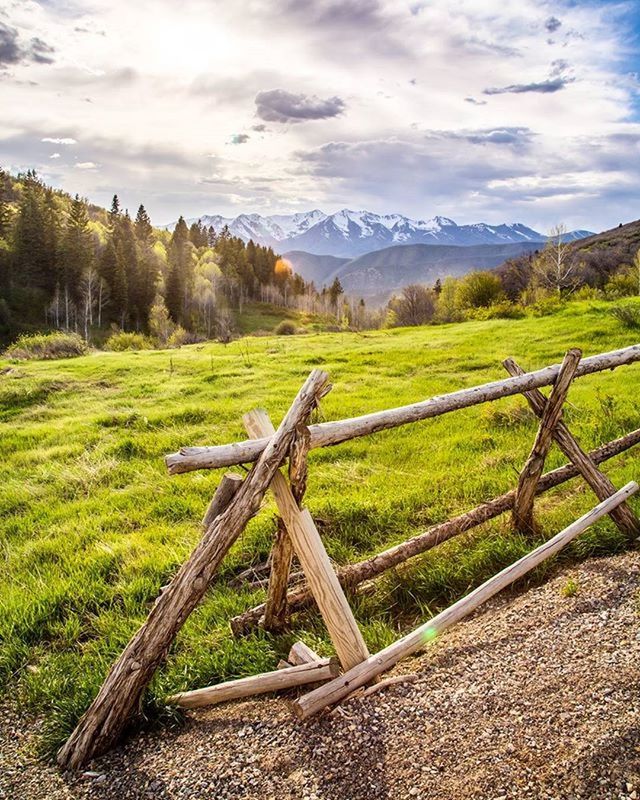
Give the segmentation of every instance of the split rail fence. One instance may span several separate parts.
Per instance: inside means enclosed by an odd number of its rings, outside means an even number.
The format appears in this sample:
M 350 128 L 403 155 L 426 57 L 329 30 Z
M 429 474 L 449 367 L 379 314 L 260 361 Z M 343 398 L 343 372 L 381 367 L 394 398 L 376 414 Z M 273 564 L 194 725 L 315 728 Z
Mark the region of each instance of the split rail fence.
M 640 535 L 640 522 L 626 501 L 639 489 L 634 481 L 617 490 L 598 465 L 640 443 L 640 428 L 586 454 L 562 420 L 562 410 L 573 379 L 640 361 L 640 344 L 582 359 L 579 349 L 568 350 L 561 364 L 526 373 L 512 358 L 502 362 L 510 377 L 404 406 L 345 420 L 308 425 L 310 415 L 330 388 L 327 373 L 315 369 L 308 377 L 276 431 L 266 412 L 256 409 L 243 417 L 249 440 L 220 446 L 186 447 L 166 458 L 169 474 L 253 464 L 244 478 L 234 473 L 225 473 L 203 517 L 201 540 L 168 585 L 162 589 L 148 617 L 111 668 L 99 692 L 58 755 L 59 765 L 75 769 L 115 744 L 138 709 L 141 697 L 187 617 L 202 599 L 227 552 L 257 511 L 268 488 L 273 492 L 280 518 L 270 557 L 266 602 L 231 620 L 232 632 L 242 636 L 258 626 L 275 631 L 287 625 L 293 612 L 315 602 L 325 623 L 338 658 L 322 659 L 302 642 L 297 642 L 276 671 L 177 694 L 167 701 L 188 708 L 309 684 L 318 686 L 294 702 L 294 712 L 303 719 L 338 703 L 374 681 L 400 659 L 419 650 L 437 634 L 455 623 L 556 552 L 607 513 L 627 538 Z M 302 506 L 307 480 L 308 451 L 516 394 L 522 394 L 541 422 L 516 488 L 365 560 L 334 569 L 310 512 Z M 600 502 L 588 513 L 432 619 L 377 654 L 370 655 L 348 601 L 347 592 L 418 555 L 501 514 L 511 511 L 515 528 L 526 533 L 535 530 L 534 497 L 577 476 L 583 477 Z M 543 474 L 546 456 L 553 441 L 570 461 L 564 466 Z M 294 553 L 299 560 L 304 581 L 291 572 Z M 288 460 L 288 481 L 279 467 Z M 546 385 L 552 387 L 548 398 L 539 390 Z

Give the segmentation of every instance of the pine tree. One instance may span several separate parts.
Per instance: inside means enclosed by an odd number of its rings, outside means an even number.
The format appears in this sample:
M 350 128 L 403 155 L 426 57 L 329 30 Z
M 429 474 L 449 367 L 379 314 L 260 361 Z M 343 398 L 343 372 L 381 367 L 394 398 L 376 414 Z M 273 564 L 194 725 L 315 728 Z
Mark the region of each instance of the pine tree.
M 62 292 L 64 300 L 65 326 L 69 328 L 71 312 L 79 310 L 82 300 L 82 281 L 83 275 L 91 270 L 94 258 L 93 244 L 89 230 L 89 219 L 86 204 L 76 195 L 72 203 L 62 242 L 61 253 L 62 254 L 60 275 Z
M 187 283 L 188 251 L 188 230 L 184 220 L 181 215 L 173 232 L 168 251 L 168 271 L 166 283 L 166 305 L 171 318 L 175 323 L 182 324 L 186 323 L 185 306 L 185 295 Z
M 138 244 L 138 281 L 136 293 L 136 305 L 140 324 L 145 330 L 148 326 L 151 308 L 154 301 L 158 276 L 157 259 L 152 249 L 153 241 L 153 228 L 149 217 L 143 205 L 139 206 L 135 222 L 135 233 Z
M 127 320 L 138 330 L 146 323 L 144 316 L 144 310 L 141 306 L 142 284 L 139 266 L 138 250 L 134 227 L 128 212 L 124 213 L 120 223 L 121 253 L 127 288 L 127 304 L 123 320 Z

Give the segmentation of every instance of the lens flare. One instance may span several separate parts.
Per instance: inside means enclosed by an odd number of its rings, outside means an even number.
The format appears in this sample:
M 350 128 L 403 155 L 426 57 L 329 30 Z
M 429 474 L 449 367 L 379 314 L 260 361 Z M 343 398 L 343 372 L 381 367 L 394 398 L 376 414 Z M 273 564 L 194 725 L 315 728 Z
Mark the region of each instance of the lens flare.
M 425 642 L 430 642 L 434 641 L 437 637 L 438 633 L 435 627 L 430 627 L 426 629 L 423 635 Z
M 280 258 L 276 261 L 274 268 L 274 272 L 276 276 L 283 277 L 287 274 L 292 274 L 293 271 L 292 266 L 287 260 Z

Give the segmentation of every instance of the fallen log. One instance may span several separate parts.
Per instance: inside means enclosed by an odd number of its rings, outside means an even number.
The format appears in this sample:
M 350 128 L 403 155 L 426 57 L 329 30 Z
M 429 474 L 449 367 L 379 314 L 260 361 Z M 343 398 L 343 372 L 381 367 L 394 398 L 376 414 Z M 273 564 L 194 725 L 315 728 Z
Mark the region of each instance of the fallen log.
M 308 377 L 267 448 L 248 474 L 229 505 L 212 523 L 188 559 L 182 566 L 153 606 L 146 621 L 132 638 L 110 670 L 99 692 L 58 754 L 58 762 L 62 767 L 76 769 L 94 756 L 107 750 L 117 741 L 139 703 L 143 692 L 157 668 L 164 659 L 176 635 L 191 612 L 202 598 L 223 558 L 259 507 L 266 490 L 288 452 L 297 426 L 308 417 L 328 382 L 328 374 L 315 369 Z
M 340 673 L 337 658 L 327 659 L 325 663 L 316 662 L 287 667 L 273 671 L 230 681 L 204 688 L 180 693 L 167 698 L 167 703 L 184 708 L 197 708 L 265 693 L 284 690 L 307 684 L 333 679 Z
M 532 449 L 520 473 L 513 510 L 513 520 L 515 529 L 525 534 L 535 530 L 534 524 L 533 508 L 537 485 L 543 470 L 547 454 L 553 439 L 553 433 L 562 415 L 562 409 L 581 357 L 581 351 L 577 349 L 567 351 L 549 398 L 546 402 Z
M 558 552 L 618 504 L 633 495 L 640 487 L 632 480 L 612 496 L 595 507 L 542 545 L 498 573 L 448 608 L 410 633 L 340 676 L 298 699 L 292 706 L 299 719 L 305 719 L 327 707 L 334 705 L 359 688 L 370 682 L 380 674 L 394 666 L 398 661 L 422 649 L 442 632 L 458 622 L 496 594 L 522 577 L 545 560 Z
M 376 577 L 388 570 L 456 536 L 464 533 L 512 509 L 516 493 L 514 489 L 504 494 L 484 503 L 465 513 L 433 526 L 425 532 L 360 562 L 336 569 L 337 576 L 344 589 L 351 590 L 359 584 Z M 599 464 L 619 454 L 640 443 L 640 428 L 592 451 L 587 455 L 594 464 Z M 578 476 L 580 472 L 574 464 L 568 464 L 542 475 L 536 489 L 537 495 Z M 231 629 L 236 636 L 245 635 L 258 626 L 264 611 L 263 603 L 231 619 Z M 313 602 L 313 597 L 307 585 L 303 584 L 288 592 L 287 603 L 290 612 L 306 607 Z
M 309 426 L 309 448 L 331 446 L 358 437 L 440 415 L 456 410 L 553 384 L 558 376 L 560 365 L 556 364 L 539 370 L 438 396 L 406 406 L 381 411 L 345 420 L 326 422 Z M 186 447 L 175 453 L 166 456 L 165 461 L 170 474 L 184 473 L 194 470 L 226 467 L 255 461 L 270 440 L 266 436 L 260 439 L 216 446 Z M 583 358 L 576 371 L 576 378 L 635 362 L 640 360 L 640 343 L 626 348 Z

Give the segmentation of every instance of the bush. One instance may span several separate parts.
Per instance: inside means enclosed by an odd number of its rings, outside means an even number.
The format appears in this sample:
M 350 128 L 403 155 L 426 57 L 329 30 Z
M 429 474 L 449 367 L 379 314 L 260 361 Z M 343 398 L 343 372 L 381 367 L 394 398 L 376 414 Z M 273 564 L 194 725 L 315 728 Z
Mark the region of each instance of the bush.
M 501 302 L 504 298 L 504 294 L 501 281 L 494 273 L 483 271 L 472 271 L 457 282 L 455 300 L 458 307 L 463 309 L 485 307 Z
M 4 355 L 9 358 L 25 360 L 30 359 L 50 359 L 78 357 L 85 354 L 88 350 L 86 342 L 77 333 L 56 332 L 48 334 L 36 334 L 22 335 L 11 345 L 5 350 Z
M 475 319 L 483 320 L 498 319 L 518 319 L 523 318 L 527 314 L 521 305 L 513 303 L 507 300 L 504 300 L 493 304 L 485 308 L 480 308 L 469 312 L 469 316 Z
M 128 332 L 121 331 L 111 335 L 105 343 L 105 349 L 117 352 L 154 349 L 154 344 L 150 338 L 140 333 Z
M 275 335 L 292 335 L 296 333 L 296 328 L 293 322 L 289 320 L 284 320 L 279 323 L 275 329 Z
M 628 304 L 615 306 L 610 310 L 612 315 L 621 322 L 624 327 L 632 329 L 640 329 L 640 305 Z
M 167 346 L 170 348 L 177 348 L 183 345 L 200 343 L 205 340 L 203 337 L 196 333 L 190 332 L 186 330 L 181 326 L 177 326 L 167 339 Z

